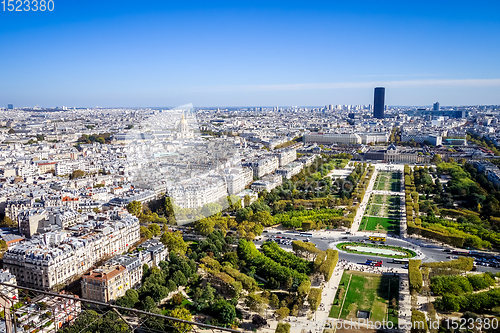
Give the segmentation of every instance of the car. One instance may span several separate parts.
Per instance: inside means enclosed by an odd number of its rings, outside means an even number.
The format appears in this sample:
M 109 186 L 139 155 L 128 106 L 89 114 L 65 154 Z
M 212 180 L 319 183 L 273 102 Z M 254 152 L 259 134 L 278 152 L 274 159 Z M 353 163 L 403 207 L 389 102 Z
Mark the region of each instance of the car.
M 453 256 L 448 256 L 445 258 L 451 259 L 452 257 Z
M 348 239 L 348 237 L 343 237 L 340 239 Z
M 409 265 L 410 264 L 407 264 L 402 267 L 404 269 L 408 269 Z
M 268 233 L 268 230 L 264 230 L 263 233 Z
M 453 256 L 453 259 L 459 259 L 459 257 L 457 256 Z
M 321 237 L 321 239 L 327 239 L 327 237 Z
M 282 232 L 277 232 L 277 234 L 282 234 Z

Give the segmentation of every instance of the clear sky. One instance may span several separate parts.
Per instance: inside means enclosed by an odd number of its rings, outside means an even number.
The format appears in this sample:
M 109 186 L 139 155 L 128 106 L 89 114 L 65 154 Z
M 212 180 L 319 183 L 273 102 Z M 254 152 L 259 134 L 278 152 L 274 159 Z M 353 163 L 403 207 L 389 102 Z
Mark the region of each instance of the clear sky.
M 500 104 L 500 1 L 485 0 L 472 2 L 440 0 L 398 1 L 255 1 L 245 1 L 89 0 L 54 0 L 54 12 L 0 12 L 0 107 L 12 102 L 16 106 L 131 106 L 173 106 L 191 103 L 195 106 L 248 106 L 354 104 L 373 104 L 373 87 L 385 85 L 387 105 L 429 105 L 437 101 L 445 105 Z

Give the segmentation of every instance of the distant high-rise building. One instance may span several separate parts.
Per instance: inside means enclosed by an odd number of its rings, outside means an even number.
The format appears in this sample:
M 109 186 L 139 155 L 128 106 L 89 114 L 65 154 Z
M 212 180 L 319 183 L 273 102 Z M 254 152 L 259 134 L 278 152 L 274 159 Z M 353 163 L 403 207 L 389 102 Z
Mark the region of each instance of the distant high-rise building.
M 11 110 L 13 109 L 13 104 L 8 104 L 8 109 Z
M 374 100 L 373 117 L 379 119 L 383 119 L 384 117 L 385 101 L 385 88 L 383 87 L 376 87 L 374 93 Z
M 440 107 L 440 106 L 439 102 L 437 102 L 433 104 L 433 111 L 439 111 Z

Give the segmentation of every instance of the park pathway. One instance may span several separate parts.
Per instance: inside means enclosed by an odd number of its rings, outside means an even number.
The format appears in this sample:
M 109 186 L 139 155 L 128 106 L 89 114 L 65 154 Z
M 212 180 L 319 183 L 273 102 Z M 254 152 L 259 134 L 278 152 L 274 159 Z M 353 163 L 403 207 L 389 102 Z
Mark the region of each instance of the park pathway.
M 368 203 L 370 196 L 374 186 L 378 171 L 375 168 L 374 172 L 366 189 L 364 197 L 358 209 L 351 228 L 351 234 L 356 234 L 360 226 L 361 221 Z
M 410 329 L 406 329 L 408 323 L 411 323 L 411 295 L 409 289 L 409 284 L 408 275 L 407 271 L 404 273 L 399 273 L 399 316 L 398 318 L 400 330 L 402 332 L 410 332 Z

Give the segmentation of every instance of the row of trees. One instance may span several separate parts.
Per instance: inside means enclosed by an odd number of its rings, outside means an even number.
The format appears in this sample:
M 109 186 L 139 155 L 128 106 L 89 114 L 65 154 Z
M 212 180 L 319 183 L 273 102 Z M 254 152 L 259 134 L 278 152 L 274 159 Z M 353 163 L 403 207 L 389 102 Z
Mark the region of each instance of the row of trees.
M 310 275 L 312 270 L 312 262 L 303 259 L 298 257 L 294 254 L 286 251 L 281 248 L 277 243 L 273 242 L 265 242 L 261 247 L 264 255 L 272 259 L 281 265 L 288 267 L 293 267 L 297 271 L 306 275 Z
M 326 225 L 330 224 L 330 221 L 334 221 L 331 219 L 335 217 L 341 217 L 337 220 L 342 220 L 344 213 L 344 209 L 334 209 L 325 208 L 317 210 L 311 210 L 291 211 L 281 214 L 277 214 L 272 217 L 274 224 L 282 223 L 283 226 L 287 228 L 298 228 L 302 227 L 303 222 L 307 221 L 316 223 L 321 221 Z
M 409 273 L 409 285 L 410 291 L 422 292 L 423 283 L 423 279 L 422 274 L 420 270 L 421 260 L 417 260 L 411 259 L 409 261 L 409 265 L 408 269 Z
M 478 275 L 476 274 L 465 276 L 458 275 L 452 276 L 435 276 L 431 278 L 431 283 L 430 288 L 433 293 L 437 295 L 441 295 L 449 293 L 456 295 L 460 295 L 471 292 L 485 289 L 495 285 L 495 279 L 492 273 L 486 273 Z
M 88 144 L 96 142 L 102 144 L 107 144 L 111 143 L 111 139 L 112 133 L 102 133 L 100 134 L 92 134 L 90 135 L 84 134 L 79 138 L 77 142 L 79 143 L 83 143 Z
M 283 266 L 262 254 L 257 250 L 254 244 L 243 239 L 240 239 L 237 250 L 239 258 L 245 262 L 248 268 L 254 267 L 256 273 L 272 282 L 273 280 L 274 287 L 278 288 L 282 286 L 286 289 L 296 291 L 301 282 L 310 279 L 307 275 L 299 272 L 292 268 Z
M 453 232 L 453 230 L 448 230 L 441 225 L 437 224 L 430 224 L 426 222 L 423 223 L 420 214 L 419 194 L 416 190 L 417 188 L 415 184 L 414 170 L 417 170 L 421 178 L 428 173 L 429 168 L 421 168 L 417 167 L 413 170 L 406 164 L 404 168 L 405 178 L 406 214 L 408 230 L 409 234 L 414 234 L 421 235 L 425 237 L 435 239 L 454 246 L 460 247 L 464 246 L 464 242 L 465 238 L 459 233 Z M 435 211 L 430 211 L 429 204 L 426 204 L 426 210 L 432 217 Z
M 435 307 L 444 311 L 457 312 L 469 311 L 477 313 L 483 313 L 492 309 L 500 305 L 500 289 L 496 288 L 488 291 L 483 292 L 460 295 L 446 294 L 439 298 L 435 302 Z

